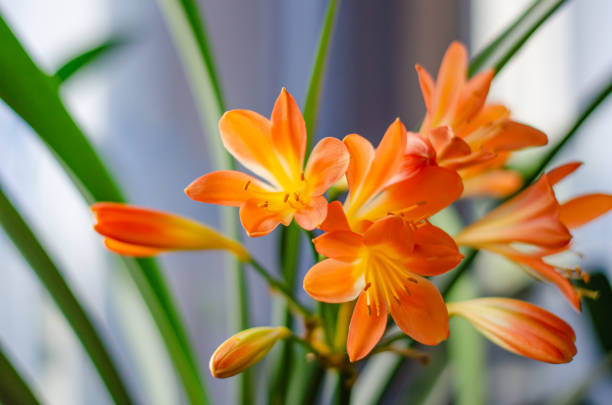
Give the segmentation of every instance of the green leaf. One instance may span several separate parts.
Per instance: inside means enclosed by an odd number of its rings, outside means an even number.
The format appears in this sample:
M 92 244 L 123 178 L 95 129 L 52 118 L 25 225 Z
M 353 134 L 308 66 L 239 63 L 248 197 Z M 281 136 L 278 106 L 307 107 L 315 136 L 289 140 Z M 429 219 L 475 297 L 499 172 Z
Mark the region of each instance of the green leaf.
M 2 71 L 0 78 L 0 97 L 31 127 L 53 152 L 83 195 L 87 202 L 102 201 L 123 201 L 123 197 L 119 189 L 88 140 L 67 111 L 59 95 L 59 81 L 41 71 L 29 56 L 2 17 L 0 17 L 0 64 Z M 183 325 L 159 268 L 153 260 L 140 260 L 124 259 L 133 270 L 129 273 L 134 277 L 137 286 L 151 312 L 163 338 L 172 360 L 190 400 L 195 404 L 208 404 L 208 397 L 198 371 L 193 350 L 187 338 Z
M 497 75 L 503 68 L 522 47 L 536 30 L 553 15 L 567 0 L 535 0 L 511 25 L 498 36 L 484 49 L 473 58 L 470 64 L 468 72 L 469 77 L 480 71 L 492 67 Z
M 483 337 L 474 329 L 470 323 L 463 319 L 454 319 L 451 323 L 451 333 L 448 342 L 448 348 L 449 364 L 451 368 L 451 377 L 453 381 L 455 390 L 455 404 L 460 405 L 477 405 L 486 403 L 485 389 L 486 385 L 486 367 L 485 350 L 486 346 Z M 449 296 L 449 300 L 463 300 L 475 298 L 478 294 L 474 279 L 470 277 L 463 277 Z
M 123 37 L 111 37 L 103 42 L 73 57 L 58 68 L 54 75 L 60 82 L 64 82 L 83 68 L 100 59 L 120 47 L 124 45 L 126 41 Z
M 596 273 L 591 275 L 589 281 L 584 287 L 599 293 L 597 299 L 586 299 L 585 303 L 590 320 L 597 340 L 603 353 L 612 353 L 612 323 L 610 320 L 609 312 L 612 307 L 612 288 L 610 282 L 604 273 Z
M 313 142 L 319 101 L 319 97 L 322 85 L 327 58 L 332 35 L 335 25 L 337 12 L 340 0 L 330 0 L 328 6 L 320 35 L 312 70 L 303 110 L 304 119 L 306 124 L 307 134 L 307 155 Z
M 6 356 L 1 346 L 0 347 L 0 403 L 3 403 L 7 405 L 39 405 L 40 402 L 26 382 L 19 373 Z
M 63 277 L 61 272 L 46 252 L 25 221 L 3 192 L 2 185 L 0 185 L 0 223 L 5 231 L 39 278 L 62 312 L 94 364 L 99 374 L 116 404 L 134 404 L 115 365 L 94 324 L 75 296 Z

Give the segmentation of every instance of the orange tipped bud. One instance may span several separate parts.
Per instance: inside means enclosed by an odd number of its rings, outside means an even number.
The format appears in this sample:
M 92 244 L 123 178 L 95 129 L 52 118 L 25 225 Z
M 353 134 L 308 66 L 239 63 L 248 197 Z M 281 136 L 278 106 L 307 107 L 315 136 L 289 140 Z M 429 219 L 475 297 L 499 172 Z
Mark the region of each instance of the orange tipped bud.
M 216 378 L 227 378 L 240 373 L 258 362 L 270 351 L 277 341 L 286 339 L 291 336 L 291 331 L 285 327 L 256 327 L 241 331 L 222 343 L 215 351 L 210 359 L 209 366 L 211 374 Z
M 550 363 L 566 363 L 572 360 L 576 352 L 574 331 L 566 322 L 553 314 L 535 305 L 519 300 L 504 298 L 482 298 L 472 300 L 447 304 L 448 311 L 450 316 L 456 315 L 463 317 L 469 321 L 482 333 L 489 339 L 503 348 L 514 353 L 537 360 Z
M 227 250 L 233 253 L 242 261 L 249 260 L 250 255 L 240 243 L 224 236 L 215 230 L 195 221 L 171 214 L 118 203 L 98 203 L 91 206 L 97 222 L 93 227 L 97 232 L 106 237 L 105 244 L 108 249 L 122 255 L 138 257 L 149 257 L 166 251 L 185 250 L 205 250 L 214 249 Z

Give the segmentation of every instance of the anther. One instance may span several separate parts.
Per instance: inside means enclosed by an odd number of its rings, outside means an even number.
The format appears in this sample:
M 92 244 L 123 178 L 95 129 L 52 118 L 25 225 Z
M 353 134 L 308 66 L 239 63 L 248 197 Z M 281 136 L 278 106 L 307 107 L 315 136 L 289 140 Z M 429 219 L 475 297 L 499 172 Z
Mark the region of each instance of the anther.
M 289 198 L 289 194 L 285 194 L 284 199 L 284 203 L 285 203 L 287 202 Z
M 301 181 L 305 181 L 305 177 L 303 171 L 300 176 L 301 180 Z
M 244 191 L 248 191 L 247 190 L 251 183 L 251 180 L 248 180 L 245 185 L 244 187 Z
M 363 290 L 364 292 L 368 290 L 371 286 L 371 282 L 368 282 L 365 286 Z
M 294 193 L 294 195 L 296 202 L 299 202 L 299 195 L 298 193 Z
M 412 277 L 408 277 L 408 281 L 409 281 L 415 284 L 418 284 L 418 280 Z

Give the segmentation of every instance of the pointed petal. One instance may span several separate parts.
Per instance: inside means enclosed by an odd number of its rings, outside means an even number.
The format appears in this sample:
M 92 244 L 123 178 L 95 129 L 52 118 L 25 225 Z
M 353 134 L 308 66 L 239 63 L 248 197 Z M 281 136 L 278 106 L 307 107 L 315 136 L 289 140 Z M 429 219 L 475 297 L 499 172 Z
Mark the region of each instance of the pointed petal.
M 363 209 L 368 211 L 363 214 L 364 218 L 374 221 L 384 216 L 389 212 L 402 213 L 407 220 L 418 220 L 429 217 L 449 205 L 460 197 L 463 190 L 461 179 L 456 171 L 436 166 L 427 166 L 411 177 L 388 188 L 370 204 Z
M 512 194 L 522 186 L 523 182 L 522 176 L 517 172 L 510 170 L 503 170 L 499 169 L 486 172 L 463 180 L 464 190 L 461 198 L 488 196 L 491 197 L 502 198 Z
M 287 174 L 281 165 L 277 155 L 270 135 L 271 123 L 264 117 L 252 111 L 246 110 L 233 110 L 225 113 L 218 123 L 222 141 L 226 149 L 244 166 L 259 176 L 276 185 L 288 182 Z
M 305 153 L 307 134 L 304 119 L 300 110 L 293 97 L 283 88 L 275 103 L 271 116 L 271 135 L 272 141 L 280 157 L 285 160 L 294 176 L 299 175 L 301 172 Z
M 476 75 L 469 80 L 462 89 L 459 98 L 457 108 L 454 119 L 453 126 L 457 126 L 472 119 L 482 108 L 484 106 L 489 90 L 491 82 L 494 76 L 494 69 L 490 69 Z
M 348 134 L 343 140 L 344 143 L 350 156 L 350 162 L 346 174 L 349 191 L 355 192 L 358 187 L 364 180 L 366 174 L 374 158 L 375 151 L 373 146 L 368 140 L 357 134 Z
M 309 158 L 305 171 L 305 178 L 307 182 L 313 186 L 312 194 L 316 196 L 324 193 L 332 185 L 342 178 L 345 174 L 349 165 L 350 157 L 346 147 L 342 141 L 334 138 L 327 137 L 318 142 L 314 148 Z
M 325 220 L 327 213 L 327 200 L 322 196 L 315 197 L 312 197 L 308 207 L 307 207 L 295 212 L 295 219 L 299 226 L 306 230 L 312 230 L 316 228 Z
M 113 252 L 124 256 L 137 257 L 152 257 L 164 252 L 164 250 L 140 245 L 135 245 L 127 243 L 122 242 L 114 239 L 109 238 L 105 238 L 104 241 L 106 248 Z
M 384 333 L 387 321 L 387 311 L 382 300 L 380 311 L 370 310 L 368 307 L 366 294 L 361 294 L 358 299 L 354 309 L 349 328 L 347 343 L 347 350 L 350 361 L 353 362 L 357 361 L 368 355 L 380 340 Z
M 303 285 L 304 290 L 313 298 L 318 301 L 330 303 L 340 303 L 354 300 L 360 293 L 364 286 L 363 274 L 358 267 L 352 264 L 332 259 L 325 259 L 311 267 L 304 278 Z
M 399 302 L 392 300 L 390 311 L 392 316 L 399 328 L 412 338 L 421 343 L 427 345 L 435 345 L 448 338 L 449 332 L 448 312 L 442 296 L 433 283 L 422 277 L 414 275 L 416 282 L 409 282 L 406 286 L 408 292 L 400 290 Z
M 606 194 L 590 194 L 575 198 L 561 205 L 560 215 L 560 219 L 563 224 L 570 229 L 574 229 L 583 225 L 612 210 L 612 195 Z
M 355 211 L 364 203 L 375 194 L 381 190 L 395 174 L 401 163 L 406 146 L 407 130 L 398 118 L 388 128 L 380 143 L 376 149 L 375 154 L 366 176 L 362 180 L 356 190 L 350 188 L 348 212 Z
M 376 247 L 378 251 L 382 248 L 389 257 L 394 258 L 401 259 L 412 254 L 414 246 L 414 236 L 411 229 L 400 217 L 394 216 L 388 216 L 377 221 L 366 230 L 364 237 L 364 242 L 369 247 Z
M 555 168 L 546 173 L 547 175 L 548 181 L 551 186 L 555 185 L 566 177 L 571 174 L 581 166 L 583 162 L 578 162 L 574 161 L 576 162 L 571 162 Z
M 348 262 L 352 262 L 356 260 L 360 251 L 364 244 L 362 236 L 353 232 L 347 231 L 337 231 L 333 232 L 328 232 L 312 240 L 316 249 L 321 255 L 338 260 Z
M 262 199 L 262 195 L 270 192 L 269 187 L 254 177 L 241 172 L 228 170 L 222 170 L 209 173 L 193 181 L 185 190 L 188 197 L 196 201 L 207 203 L 238 207 L 248 200 L 258 196 Z
M 443 126 L 432 129 L 428 134 L 437 154 L 437 160 L 439 163 L 444 160 L 462 157 L 469 155 L 472 151 L 469 145 L 462 139 L 454 135 L 450 127 L 446 126 Z
M 328 204 L 327 215 L 325 219 L 318 228 L 326 232 L 339 231 L 350 231 L 350 227 L 342 206 L 342 204 L 338 201 L 334 201 Z
M 415 245 L 412 254 L 405 256 L 402 261 L 406 267 L 412 272 L 424 276 L 433 276 L 442 274 L 456 267 L 461 261 L 463 256 L 459 251 L 458 247 L 452 237 L 441 229 L 430 224 L 426 223 L 416 229 L 414 233 Z
M 435 84 L 431 76 L 426 69 L 421 66 L 417 64 L 415 67 L 417 71 L 420 86 L 424 101 L 428 114 L 433 114 L 432 107 L 432 101 L 434 96 L 435 88 Z
M 539 130 L 530 126 L 510 120 L 506 120 L 500 124 L 499 130 L 488 140 L 481 147 L 495 152 L 508 151 L 513 151 L 536 146 L 542 146 L 548 144 L 548 138 L 546 134 Z
M 279 224 L 285 220 L 284 216 L 277 212 L 271 211 L 264 207 L 259 207 L 260 201 L 251 199 L 243 204 L 240 209 L 240 217 L 242 225 L 250 237 L 264 236 L 273 231 Z
M 440 120 L 449 114 L 457 102 L 461 90 L 464 85 L 467 72 L 467 51 L 464 45 L 458 42 L 453 42 L 447 50 L 441 64 L 436 83 L 436 92 L 433 105 L 435 112 L 431 124 L 436 127 Z

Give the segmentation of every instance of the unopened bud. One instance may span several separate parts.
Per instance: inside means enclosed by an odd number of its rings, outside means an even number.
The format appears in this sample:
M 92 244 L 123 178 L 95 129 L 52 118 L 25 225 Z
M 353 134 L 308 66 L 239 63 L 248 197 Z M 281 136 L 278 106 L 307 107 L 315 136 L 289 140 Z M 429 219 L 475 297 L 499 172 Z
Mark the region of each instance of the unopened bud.
M 291 331 L 285 327 L 256 327 L 241 331 L 222 343 L 215 351 L 210 359 L 209 366 L 212 375 L 217 378 L 225 378 L 233 376 L 242 372 L 258 362 L 270 351 L 277 341 L 286 339 L 291 336 Z

